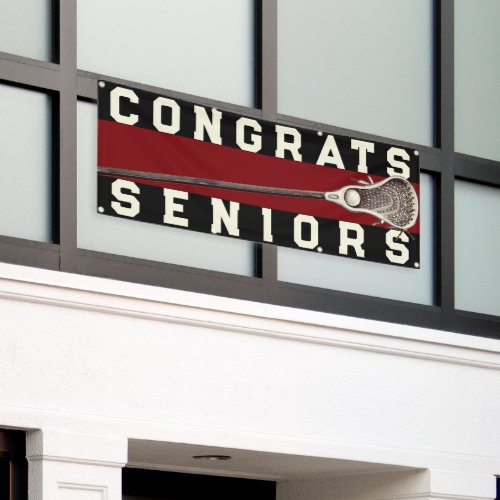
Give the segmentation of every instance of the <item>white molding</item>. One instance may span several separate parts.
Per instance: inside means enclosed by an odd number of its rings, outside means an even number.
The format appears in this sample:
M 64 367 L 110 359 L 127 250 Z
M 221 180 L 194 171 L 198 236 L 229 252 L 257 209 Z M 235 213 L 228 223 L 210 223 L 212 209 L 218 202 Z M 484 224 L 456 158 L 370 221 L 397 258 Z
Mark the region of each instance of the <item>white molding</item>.
M 101 493 L 101 500 L 107 500 L 108 496 L 108 488 L 105 486 L 94 485 L 84 484 L 65 482 L 57 482 L 57 488 L 60 490 L 71 490 Z
M 370 497 L 369 500 L 429 500 L 433 498 L 430 492 L 421 492 L 417 493 L 402 494 L 392 495 L 385 495 L 378 497 Z
M 492 498 L 488 497 L 466 496 L 462 495 L 440 494 L 434 494 L 431 492 L 420 492 L 422 493 L 407 494 L 389 495 L 391 496 L 386 495 L 379 497 L 370 497 L 370 500 L 493 500 Z
M 127 461 L 128 445 L 126 438 L 111 436 L 72 433 L 59 430 L 46 429 L 42 430 L 37 430 L 27 433 L 26 454 L 29 462 L 53 462 L 114 468 L 122 468 Z
M 123 468 L 125 465 L 125 463 L 119 462 L 113 462 L 96 460 L 73 457 L 58 456 L 44 455 L 34 455 L 26 457 L 29 462 L 45 461 L 48 462 L 71 463 L 69 464 L 86 465 L 103 467 L 118 468 Z
M 495 500 L 489 497 L 466 496 L 458 494 L 457 495 L 447 494 L 434 494 L 431 492 L 420 492 L 422 493 L 390 495 L 392 496 L 385 495 L 380 497 L 375 497 L 368 499 L 371 500 L 435 500 Z
M 450 494 L 434 494 L 430 493 L 429 500 L 495 500 L 490 497 L 486 497 L 480 496 L 482 497 L 472 496 L 467 496 L 459 494 L 454 495 Z
M 196 467 L 165 465 L 155 463 L 143 462 L 132 462 L 126 464 L 126 468 L 134 468 L 186 473 L 223 476 L 241 478 L 247 478 L 281 482 L 292 481 L 305 481 L 326 479 L 330 479 L 338 477 L 357 476 L 372 474 L 381 474 L 401 471 L 403 468 L 392 466 L 375 466 L 353 470 L 348 470 L 317 472 L 311 472 L 302 474 L 284 475 L 274 474 L 254 473 L 250 474 L 243 472 L 226 469 L 211 469 Z M 412 469 L 403 469 L 407 471 Z
M 143 420 L 83 414 L 41 409 L 0 405 L 0 427 L 8 427 L 10 422 L 18 422 L 13 428 L 29 430 L 42 427 L 47 429 L 62 428 L 72 428 L 72 432 L 101 432 L 105 430 L 118 436 L 126 436 L 130 439 L 170 442 L 224 448 L 228 450 L 232 448 L 259 452 L 280 453 L 302 456 L 307 449 L 307 456 L 345 460 L 361 461 L 369 463 L 386 464 L 391 469 L 394 464 L 412 469 L 439 468 L 443 467 L 468 473 L 497 474 L 500 466 L 500 457 L 494 456 L 445 452 L 438 450 L 408 448 L 392 446 L 379 446 L 363 443 L 342 441 L 308 436 L 292 437 L 285 435 L 243 431 L 228 431 L 228 429 L 159 422 L 154 420 Z M 42 455 L 33 452 L 33 456 Z
M 121 282 L 107 279 L 90 277 L 0 263 L 0 298 L 5 299 L 156 321 L 229 331 L 251 335 L 407 357 L 496 370 L 500 370 L 500 341 L 435 330 L 271 305 L 162 288 Z

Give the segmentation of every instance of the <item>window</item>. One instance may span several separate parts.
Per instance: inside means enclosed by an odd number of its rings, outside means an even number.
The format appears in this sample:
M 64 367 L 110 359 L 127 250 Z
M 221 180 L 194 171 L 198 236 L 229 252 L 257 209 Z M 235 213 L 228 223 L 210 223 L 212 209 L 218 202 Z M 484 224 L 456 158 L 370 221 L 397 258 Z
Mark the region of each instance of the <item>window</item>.
M 78 2 L 78 68 L 108 75 L 228 102 L 250 106 L 254 106 L 254 53 L 253 4 L 251 0 L 219 0 L 208 2 L 204 0 L 144 0 L 139 4 L 133 0 L 121 0 L 119 10 L 113 0 L 87 0 Z
M 0 51 L 30 58 L 46 61 L 52 60 L 52 0 L 18 0 L 14 1 L 2 0 L 0 4 L 1 15 L 0 20 Z
M 0 180 L 3 187 L 0 199 L 0 212 L 5 215 L 0 218 L 0 234 L 13 237 L 46 242 L 52 241 L 52 198 L 51 99 L 47 94 L 21 88 L 0 84 L 0 115 L 6 119 L 0 120 L 0 136 L 2 140 L 0 151 Z
M 500 68 L 498 64 L 500 57 L 500 37 L 497 21 L 500 17 L 500 2 L 493 0 L 486 0 L 479 2 L 472 0 L 456 0 L 455 29 L 455 106 L 456 110 L 455 131 L 456 151 L 470 155 L 500 161 L 500 119 L 500 96 L 498 90 L 500 86 Z
M 433 39 L 432 2 L 428 0 L 386 0 L 382 1 L 362 0 L 347 2 L 340 0 L 278 0 L 278 109 L 280 113 L 401 140 L 426 145 L 433 144 Z
M 499 291 L 500 275 L 500 264 L 498 258 L 500 247 L 500 227 L 498 223 L 498 217 L 500 213 L 500 189 L 462 181 L 457 181 L 455 187 L 455 197 L 456 203 L 455 218 L 456 238 L 455 263 L 456 285 L 455 289 L 456 305 L 458 309 L 493 315 L 500 315 L 500 295 Z

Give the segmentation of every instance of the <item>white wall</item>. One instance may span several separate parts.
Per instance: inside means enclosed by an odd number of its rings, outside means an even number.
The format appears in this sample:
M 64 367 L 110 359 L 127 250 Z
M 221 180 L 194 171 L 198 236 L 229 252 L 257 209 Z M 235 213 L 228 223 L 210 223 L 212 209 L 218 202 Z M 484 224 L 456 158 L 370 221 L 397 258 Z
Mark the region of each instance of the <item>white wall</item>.
M 430 500 L 461 499 L 466 500 L 488 498 L 494 498 L 496 489 L 493 478 L 476 474 L 458 473 L 437 470 L 431 471 L 390 472 L 382 474 L 368 474 L 352 476 L 341 476 L 330 479 L 317 479 L 313 481 L 290 481 L 278 483 L 277 492 L 277 500 L 302 500 L 306 499 L 323 500 L 368 500 L 397 499 Z
M 0 264 L 0 426 L 105 436 L 118 439 L 127 438 L 188 443 L 351 460 L 403 466 L 467 472 L 491 477 L 500 470 L 500 343 L 492 340 L 278 307 L 176 291 Z

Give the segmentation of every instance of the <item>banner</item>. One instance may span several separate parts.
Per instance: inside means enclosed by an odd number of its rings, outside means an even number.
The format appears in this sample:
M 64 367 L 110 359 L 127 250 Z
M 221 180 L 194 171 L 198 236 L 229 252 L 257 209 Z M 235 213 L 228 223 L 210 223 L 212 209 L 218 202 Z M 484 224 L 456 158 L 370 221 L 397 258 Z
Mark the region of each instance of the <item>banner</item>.
M 162 95 L 100 80 L 98 87 L 98 212 L 110 216 L 334 255 L 415 268 L 419 268 L 419 181 L 418 152 L 398 146 L 265 121 L 257 117 L 244 116 Z

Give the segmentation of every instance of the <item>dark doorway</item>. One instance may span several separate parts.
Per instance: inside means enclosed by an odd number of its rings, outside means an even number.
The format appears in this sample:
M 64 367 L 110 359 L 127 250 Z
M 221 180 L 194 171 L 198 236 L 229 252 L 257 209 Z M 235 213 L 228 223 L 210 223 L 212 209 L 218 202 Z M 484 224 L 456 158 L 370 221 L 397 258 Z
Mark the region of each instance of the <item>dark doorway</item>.
M 201 498 L 217 498 L 217 500 L 256 500 L 275 500 L 276 482 L 195 474 L 191 474 L 124 468 L 122 478 L 123 500 L 197 500 Z
M 27 480 L 26 439 L 25 432 L 20 431 L 0 430 L 0 500 L 27 500 L 28 495 Z

